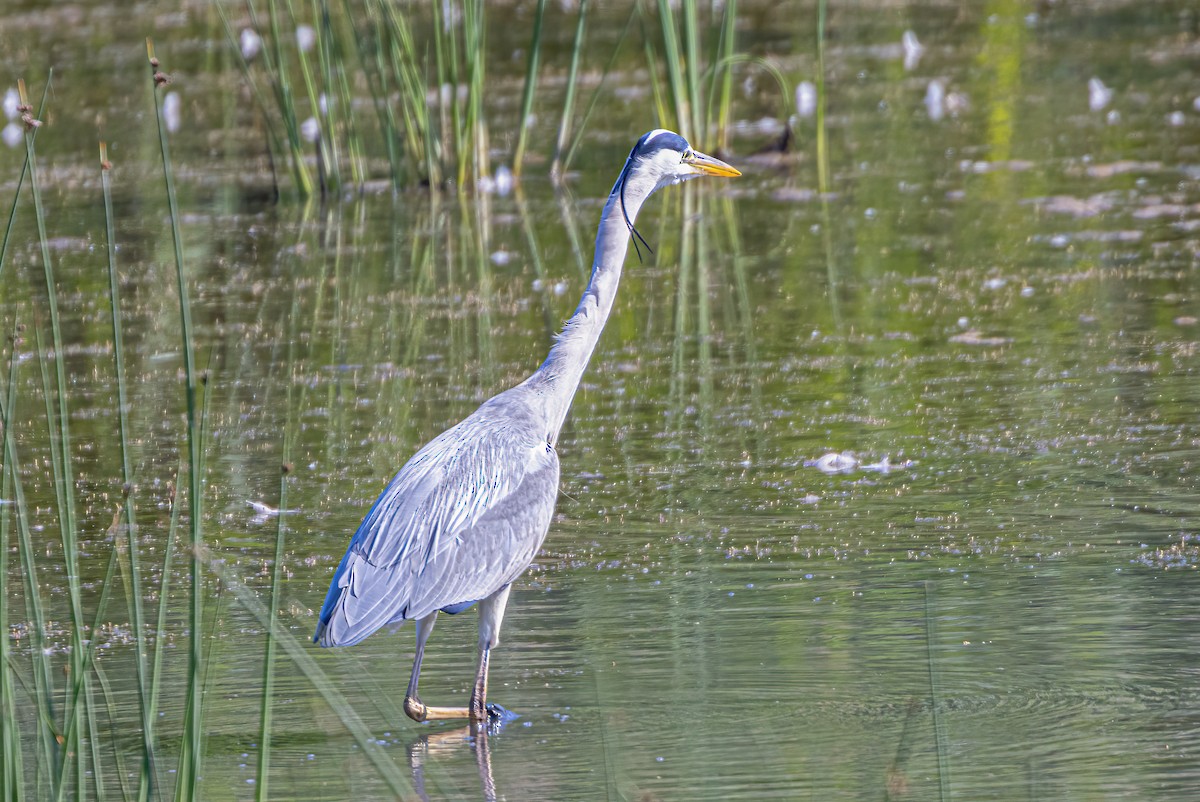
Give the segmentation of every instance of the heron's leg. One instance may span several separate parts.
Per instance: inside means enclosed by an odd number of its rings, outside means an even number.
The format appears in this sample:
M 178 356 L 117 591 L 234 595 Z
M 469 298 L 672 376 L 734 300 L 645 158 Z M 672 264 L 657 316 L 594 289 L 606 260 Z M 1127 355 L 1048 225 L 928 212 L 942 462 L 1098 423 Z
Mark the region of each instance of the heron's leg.
M 470 700 L 470 719 L 474 722 L 482 722 L 488 719 L 488 711 L 486 700 L 490 650 L 499 644 L 499 634 L 511 587 L 509 584 L 480 603 L 479 644 L 479 657 L 477 674 Z
M 468 710 L 462 707 L 454 708 L 433 707 L 425 705 L 418 697 L 418 683 L 425 646 L 437 616 L 437 611 L 416 621 L 416 649 L 412 672 L 403 705 L 405 713 L 414 720 L 419 722 L 438 719 L 459 719 L 468 717 Z
M 403 705 L 405 713 L 414 720 L 420 722 L 431 720 L 462 719 L 471 717 L 467 707 L 436 707 L 423 704 L 418 695 L 418 682 L 425 646 L 437 616 L 437 610 L 424 618 L 416 620 L 416 649 L 412 672 Z

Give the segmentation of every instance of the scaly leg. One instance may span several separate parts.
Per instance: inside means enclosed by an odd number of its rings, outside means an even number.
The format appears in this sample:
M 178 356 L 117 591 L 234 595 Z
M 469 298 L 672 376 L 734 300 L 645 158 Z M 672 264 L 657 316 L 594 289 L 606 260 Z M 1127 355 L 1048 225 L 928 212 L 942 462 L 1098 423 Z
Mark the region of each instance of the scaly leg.
M 403 705 L 405 713 L 414 720 L 420 722 L 431 720 L 469 718 L 469 712 L 467 708 L 434 707 L 425 705 L 418 697 L 418 683 L 425 646 L 437 616 L 437 610 L 416 622 L 416 650 L 412 672 Z
M 404 701 L 404 712 L 414 720 L 420 722 L 429 720 L 469 718 L 472 723 L 482 723 L 500 719 L 504 712 L 502 707 L 486 704 L 488 670 L 490 650 L 499 643 L 499 633 L 510 591 L 510 585 L 505 587 L 480 602 L 479 645 L 478 668 L 468 708 L 458 707 L 434 707 L 426 705 L 419 699 L 417 689 L 422 658 L 426 642 L 432 630 L 437 612 L 418 620 L 416 626 L 416 650 L 412 673 Z
M 499 644 L 499 634 L 511 587 L 510 584 L 480 603 L 479 644 L 479 657 L 477 674 L 470 700 L 470 718 L 473 724 L 487 722 L 490 717 L 498 719 L 503 715 L 503 709 L 496 706 L 488 706 L 486 702 L 490 650 Z

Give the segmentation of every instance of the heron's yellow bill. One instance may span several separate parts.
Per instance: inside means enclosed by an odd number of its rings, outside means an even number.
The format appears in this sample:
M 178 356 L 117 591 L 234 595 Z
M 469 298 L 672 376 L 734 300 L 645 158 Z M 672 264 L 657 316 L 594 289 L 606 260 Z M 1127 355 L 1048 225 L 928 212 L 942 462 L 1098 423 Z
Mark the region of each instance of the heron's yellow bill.
M 685 157 L 684 161 L 707 175 L 722 177 L 736 177 L 741 175 L 740 171 L 728 164 L 718 159 L 693 150 L 690 155 Z

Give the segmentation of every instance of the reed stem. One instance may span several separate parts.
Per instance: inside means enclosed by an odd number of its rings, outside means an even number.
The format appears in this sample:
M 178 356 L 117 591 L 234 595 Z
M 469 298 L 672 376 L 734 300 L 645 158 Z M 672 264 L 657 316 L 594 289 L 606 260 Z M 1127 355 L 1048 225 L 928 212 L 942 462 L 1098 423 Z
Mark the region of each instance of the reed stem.
M 152 791 L 153 765 L 153 721 L 148 709 L 147 653 L 140 567 L 138 557 L 137 525 L 134 505 L 135 487 L 129 448 L 128 398 L 125 377 L 123 337 L 117 270 L 115 228 L 112 199 L 111 167 L 105 142 L 99 144 L 102 192 L 105 212 L 111 319 L 114 353 L 114 366 L 117 390 L 118 426 L 123 487 L 123 499 L 129 584 L 128 596 L 135 644 L 135 670 L 138 689 L 138 704 L 142 727 L 142 750 L 138 796 L 139 802 L 148 799 Z
M 551 169 L 551 179 L 558 183 L 562 178 L 562 161 L 570 133 L 578 75 L 579 65 L 583 44 L 588 5 L 587 0 L 580 0 L 579 11 L 570 66 L 567 81 L 567 88 L 563 112 L 560 122 Z
M 275 547 L 263 673 L 263 686 L 260 717 L 260 744 L 256 798 L 262 802 L 269 799 L 269 769 L 271 753 L 271 737 L 276 647 L 275 631 L 278 625 L 278 612 L 281 590 L 284 553 L 288 474 L 290 473 L 287 439 L 290 433 L 290 426 L 285 426 L 284 437 L 284 461 L 281 469 Z M 290 417 L 291 376 L 289 375 L 287 403 Z
M 83 618 L 79 576 L 74 487 L 71 454 L 65 357 L 57 299 L 56 283 L 50 253 L 32 132 L 42 124 L 31 118 L 26 122 L 25 141 L 28 167 L 42 261 L 54 354 L 55 378 L 53 412 L 49 382 L 44 382 L 48 425 L 52 446 L 52 464 L 55 480 L 60 535 L 67 581 L 68 600 L 72 625 L 70 664 L 72 682 L 82 682 L 82 664 Z M 75 783 L 81 789 L 84 776 L 84 755 L 77 742 L 68 740 L 64 745 L 68 755 L 74 755 Z M 77 737 L 80 712 L 78 703 L 67 704 L 63 728 Z M 68 763 L 58 762 L 56 796 L 61 799 L 66 789 Z M 24 80 L 18 79 L 18 91 L 22 108 L 31 109 Z M 44 353 L 39 347 L 39 360 L 44 367 Z
M 202 748 L 202 626 L 203 574 L 198 554 L 203 542 L 201 522 L 201 486 L 196 389 L 197 376 L 193 346 L 189 296 L 185 276 L 184 260 L 177 202 L 168 140 L 158 90 L 170 80 L 159 68 L 152 40 L 147 38 L 147 54 L 151 70 L 152 90 L 175 258 L 175 268 L 180 309 L 181 338 L 184 358 L 189 473 L 188 502 L 190 533 L 189 541 L 190 559 L 189 651 L 185 722 L 177 781 L 176 799 L 182 802 L 193 799 L 197 789 Z
M 538 0 L 526 69 L 526 75 L 522 98 L 520 117 L 518 121 L 518 139 L 513 158 L 513 174 L 519 179 L 523 169 L 523 162 L 528 134 L 529 124 L 537 80 L 540 59 L 543 24 L 546 4 L 546 0 Z

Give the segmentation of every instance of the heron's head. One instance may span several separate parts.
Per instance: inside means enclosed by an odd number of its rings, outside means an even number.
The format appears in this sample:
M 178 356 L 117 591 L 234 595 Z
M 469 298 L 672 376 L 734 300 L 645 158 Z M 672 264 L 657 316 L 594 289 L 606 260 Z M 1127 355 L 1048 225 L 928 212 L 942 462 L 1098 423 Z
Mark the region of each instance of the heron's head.
M 634 244 L 640 259 L 641 253 L 637 246 L 638 240 L 650 248 L 634 226 L 626 205 L 629 192 L 641 199 L 666 186 L 704 175 L 724 177 L 733 177 L 741 175 L 740 171 L 722 161 L 697 151 L 679 134 L 662 129 L 657 129 L 644 134 L 634 146 L 610 194 L 610 204 L 618 201 L 627 228 L 634 238 Z
M 724 162 L 693 149 L 683 137 L 676 133 L 662 129 L 657 129 L 647 133 L 640 138 L 631 151 L 624 168 L 613 189 L 613 193 L 624 192 L 630 183 L 648 189 L 647 195 L 666 186 L 704 175 L 727 177 L 739 176 L 741 172 Z

